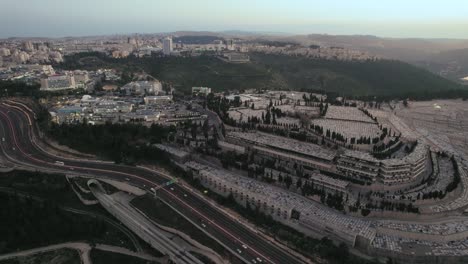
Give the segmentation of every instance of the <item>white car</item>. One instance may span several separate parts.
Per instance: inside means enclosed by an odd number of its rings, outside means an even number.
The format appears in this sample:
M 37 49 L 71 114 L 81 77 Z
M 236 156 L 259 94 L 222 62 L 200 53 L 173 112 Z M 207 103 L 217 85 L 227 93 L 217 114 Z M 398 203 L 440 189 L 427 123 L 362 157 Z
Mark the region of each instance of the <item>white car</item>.
M 255 259 L 259 262 L 262 262 L 262 260 L 258 257 Z
M 236 249 L 239 254 L 241 254 L 243 252 L 239 249 Z
M 242 247 L 245 249 L 249 248 L 247 246 L 243 244 Z
M 201 224 L 203 228 L 206 228 L 206 225 L 202 223 L 203 224 Z

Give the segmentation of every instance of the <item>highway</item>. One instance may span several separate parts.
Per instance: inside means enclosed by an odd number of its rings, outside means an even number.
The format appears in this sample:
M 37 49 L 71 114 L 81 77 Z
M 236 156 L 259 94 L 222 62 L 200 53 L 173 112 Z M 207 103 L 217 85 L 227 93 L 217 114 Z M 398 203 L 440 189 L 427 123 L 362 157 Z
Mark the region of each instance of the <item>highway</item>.
M 55 156 L 40 147 L 37 143 L 40 139 L 39 132 L 35 123 L 34 114 L 26 106 L 10 101 L 3 100 L 0 104 L 0 113 L 1 153 L 11 162 L 23 166 L 28 166 L 44 171 L 55 171 L 109 178 L 122 181 L 128 180 L 131 184 L 148 190 L 151 186 L 157 188 L 169 180 L 169 176 L 148 169 L 97 161 L 71 159 Z M 285 250 L 275 245 L 238 222 L 192 192 L 190 188 L 177 184 L 166 187 L 160 188 L 158 192 L 158 197 L 189 219 L 205 232 L 213 237 L 234 254 L 247 263 L 262 263 L 291 264 L 304 262 Z
M 108 211 L 118 219 L 126 226 L 146 241 L 160 252 L 171 257 L 169 258 L 177 263 L 184 264 L 203 264 L 203 263 L 183 248 L 179 248 L 177 244 L 166 236 L 147 219 L 130 206 L 106 194 L 98 181 L 93 180 L 93 183 L 89 185 L 92 192 L 102 205 Z

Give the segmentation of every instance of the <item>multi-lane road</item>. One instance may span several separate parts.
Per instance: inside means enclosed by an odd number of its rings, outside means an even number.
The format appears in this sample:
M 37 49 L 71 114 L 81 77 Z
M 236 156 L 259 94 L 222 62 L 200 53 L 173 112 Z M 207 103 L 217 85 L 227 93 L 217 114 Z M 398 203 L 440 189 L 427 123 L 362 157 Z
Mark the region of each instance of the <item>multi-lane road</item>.
M 40 139 L 33 113 L 28 107 L 18 102 L 3 100 L 0 104 L 0 119 L 1 153 L 9 162 L 45 171 L 57 171 L 68 173 L 79 174 L 116 179 L 122 181 L 127 180 L 132 184 L 148 190 L 152 187 L 158 187 L 168 181 L 168 175 L 142 168 L 97 161 L 64 158 L 51 153 L 41 147 L 38 143 Z M 284 264 L 305 263 L 294 255 L 248 228 L 235 219 L 216 208 L 189 188 L 177 184 L 159 189 L 158 196 L 205 232 L 217 240 L 246 263 L 269 263 Z

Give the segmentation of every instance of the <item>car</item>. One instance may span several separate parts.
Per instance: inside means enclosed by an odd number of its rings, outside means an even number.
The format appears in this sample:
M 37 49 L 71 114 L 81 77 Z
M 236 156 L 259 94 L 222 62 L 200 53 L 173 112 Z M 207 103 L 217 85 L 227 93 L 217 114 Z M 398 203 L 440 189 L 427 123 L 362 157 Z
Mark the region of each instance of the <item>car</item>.
M 5 138 L 3 137 L 2 136 L 2 141 L 5 142 Z
M 256 260 L 261 263 L 263 261 L 258 257 L 257 256 Z
M 249 248 L 247 246 L 243 244 L 242 247 L 245 249 Z
M 204 228 L 206 228 L 206 225 L 202 223 L 201 226 Z
M 60 166 L 64 166 L 65 165 L 63 161 L 55 161 L 55 164 Z
M 256 264 L 257 263 L 255 259 L 252 259 L 252 263 Z
M 129 178 L 125 178 L 126 181 L 130 181 L 130 179 Z
M 169 189 L 172 191 L 174 191 L 174 188 L 172 187 Z
M 243 252 L 239 249 L 236 249 L 236 251 L 240 254 Z
M 184 197 L 187 197 L 187 194 L 184 194 Z

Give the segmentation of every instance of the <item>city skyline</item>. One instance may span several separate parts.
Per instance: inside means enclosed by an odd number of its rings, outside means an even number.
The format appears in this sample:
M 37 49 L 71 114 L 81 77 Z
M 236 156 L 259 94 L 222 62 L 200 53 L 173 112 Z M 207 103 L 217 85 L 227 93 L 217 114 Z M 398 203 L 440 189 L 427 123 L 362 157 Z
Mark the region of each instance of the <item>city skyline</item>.
M 273 32 L 295 34 L 371 35 L 383 37 L 410 38 L 453 38 L 464 39 L 468 38 L 468 33 L 465 29 L 468 25 L 465 15 L 468 8 L 468 3 L 452 0 L 442 2 L 434 1 L 381 1 L 377 3 L 367 0 L 354 1 L 350 3 L 337 1 L 305 1 L 301 0 L 268 2 L 264 0 L 247 1 L 241 0 L 235 2 L 206 0 L 200 3 L 186 0 L 162 1 L 137 0 L 132 2 L 103 0 L 98 2 L 86 0 L 78 2 L 49 0 L 39 1 L 19 1 L 5 0 L 0 13 L 0 38 L 15 37 L 53 37 L 143 33 L 155 33 L 179 31 L 218 31 L 235 30 L 259 32 Z

